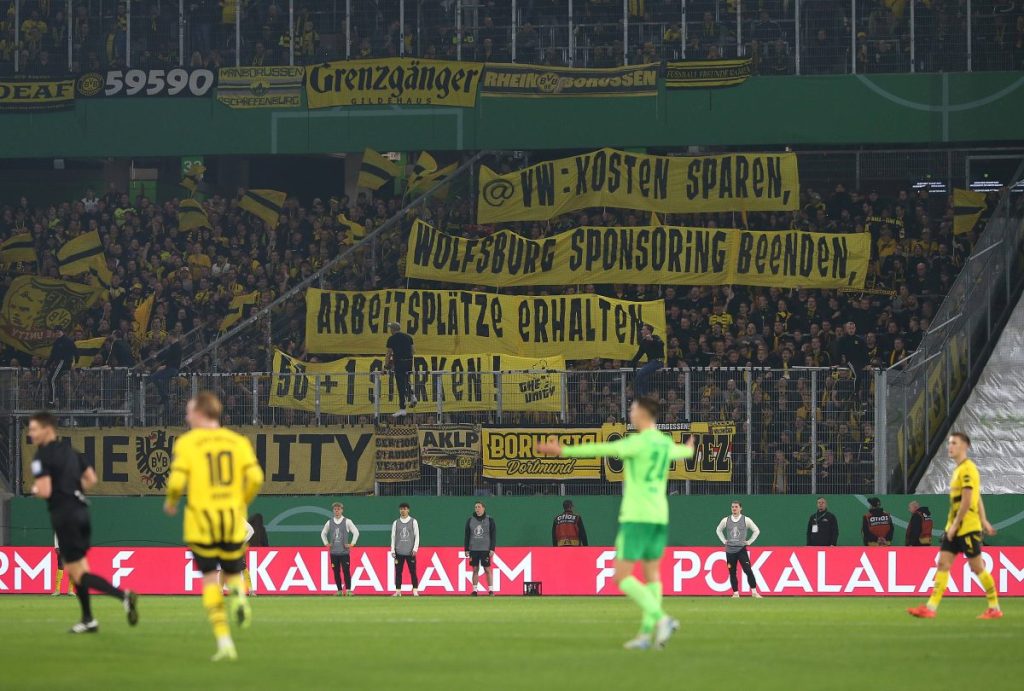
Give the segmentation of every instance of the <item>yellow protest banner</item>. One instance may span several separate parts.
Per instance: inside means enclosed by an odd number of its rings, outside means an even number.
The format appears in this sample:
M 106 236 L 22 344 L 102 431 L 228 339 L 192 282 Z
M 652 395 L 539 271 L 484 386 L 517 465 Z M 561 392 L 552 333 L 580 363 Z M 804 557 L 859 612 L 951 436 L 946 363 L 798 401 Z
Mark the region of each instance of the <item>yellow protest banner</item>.
M 385 58 L 379 59 L 329 62 L 308 67 L 306 85 L 307 105 L 311 109 L 341 106 L 380 105 L 418 105 L 449 106 L 469 108 L 475 105 L 483 63 L 433 60 L 413 58 Z
M 638 227 L 578 227 L 536 241 L 506 229 L 482 238 L 465 238 L 448 235 L 418 219 L 414 224 L 408 243 L 405 266 L 405 277 L 498 287 L 540 285 L 610 284 L 617 283 L 667 285 L 714 285 L 733 284 L 791 288 L 864 287 L 871 254 L 871 235 L 867 233 L 838 234 L 803 231 L 752 231 L 733 229 L 662 226 Z
M 677 443 L 685 443 L 688 437 L 694 436 L 696 454 L 690 459 L 672 461 L 669 470 L 669 480 L 700 480 L 720 482 L 731 481 L 733 468 L 732 447 L 736 426 L 730 423 L 710 423 L 694 422 L 688 423 L 658 425 L 659 429 L 670 434 Z M 623 460 L 615 458 L 604 459 L 605 479 L 619 483 L 623 478 Z M 632 432 L 625 424 L 606 424 L 601 427 L 604 441 L 615 441 Z
M 482 433 L 483 477 L 495 479 L 545 480 L 572 480 L 601 479 L 601 459 L 578 459 L 547 456 L 533 451 L 538 443 L 553 439 L 564 445 L 601 442 L 603 431 L 599 428 L 492 428 L 484 427 Z
M 436 413 L 439 407 L 444 412 L 505 410 L 559 412 L 562 407 L 562 389 L 559 375 L 540 370 L 560 371 L 565 369 L 565 359 L 560 357 L 536 358 L 480 354 L 420 356 L 414 358 L 410 384 L 418 403 L 410 412 Z M 274 374 L 271 383 L 270 406 L 315 412 L 318 396 L 321 412 L 343 415 L 391 414 L 399 409 L 397 377 L 385 369 L 385 357 L 354 357 L 319 363 L 305 362 L 276 350 L 273 359 Z M 492 372 L 507 372 L 499 379 Z
M 566 213 L 590 207 L 603 206 L 658 212 L 679 213 L 730 211 L 791 211 L 799 208 L 799 179 L 796 153 L 739 153 L 703 156 L 655 156 L 605 148 L 580 155 L 538 163 L 508 174 L 499 174 L 482 165 L 479 176 L 478 219 L 482 224 L 509 221 L 547 220 Z
M 473 469 L 481 459 L 481 426 L 470 424 L 429 424 L 417 426 L 420 461 L 424 464 L 439 468 Z
M 375 431 L 371 425 L 339 428 L 269 427 L 239 427 L 234 430 L 250 439 L 267 476 L 260 494 L 356 494 L 373 492 L 376 458 Z M 69 428 L 61 430 L 61 436 L 68 439 L 73 447 L 93 461 L 99 482 L 89 493 L 96 495 L 164 495 L 174 440 L 186 430 L 179 428 L 150 427 L 125 428 Z M 30 491 L 32 480 L 30 466 L 36 451 L 25 439 L 23 448 L 24 491 Z
M 306 346 L 312 353 L 384 353 L 388 323 L 394 321 L 414 339 L 416 352 L 424 355 L 499 352 L 523 357 L 581 359 L 602 358 L 629 359 L 637 350 L 641 324 L 651 324 L 656 333 L 665 334 L 665 305 L 663 301 L 634 302 L 588 294 L 544 296 L 514 296 L 455 290 L 424 290 L 330 291 L 312 288 L 306 291 Z
M 49 356 L 51 344 L 57 336 L 53 331 L 57 328 L 67 329 L 75 323 L 82 312 L 93 305 L 100 293 L 94 286 L 35 276 L 18 276 L 12 281 L 4 296 L 0 312 L 0 341 L 22 352 L 43 357 Z

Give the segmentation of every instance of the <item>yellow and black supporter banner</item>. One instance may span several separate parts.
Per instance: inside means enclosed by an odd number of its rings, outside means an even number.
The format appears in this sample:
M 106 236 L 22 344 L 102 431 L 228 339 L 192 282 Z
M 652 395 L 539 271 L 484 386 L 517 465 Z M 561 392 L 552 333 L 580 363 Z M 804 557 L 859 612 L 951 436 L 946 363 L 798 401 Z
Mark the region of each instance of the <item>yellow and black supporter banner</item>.
M 602 428 L 492 428 L 484 427 L 482 431 L 483 476 L 487 478 L 509 480 L 601 480 L 602 460 L 597 458 L 580 459 L 553 457 L 537 453 L 534 449 L 539 443 L 553 439 L 564 445 L 602 442 Z
M 330 62 L 309 67 L 306 82 L 307 105 L 311 109 L 341 106 L 418 105 L 447 106 L 469 108 L 475 106 L 480 79 L 484 65 L 476 62 L 430 60 L 414 58 L 386 58 L 367 60 Z
M 437 413 L 439 406 L 443 412 L 492 411 L 498 408 L 509 411 L 536 411 L 559 412 L 562 406 L 562 392 L 558 372 L 565 369 L 564 358 L 522 358 L 511 355 L 474 355 L 415 356 L 409 382 L 418 405 L 409 412 Z M 274 374 L 271 383 L 270 406 L 315 412 L 318 395 L 321 412 L 342 415 L 371 415 L 378 411 L 376 400 L 379 395 L 379 413 L 390 414 L 400 409 L 396 377 L 386 370 L 384 357 L 355 357 L 317 363 L 305 362 L 276 350 L 273 359 Z M 499 381 L 492 372 L 506 372 Z
M 744 83 L 751 75 L 751 58 L 740 58 L 738 59 L 706 60 L 692 60 L 667 63 L 665 78 L 666 87 L 670 89 L 685 88 L 713 88 L 735 86 Z
M 259 291 L 253 291 L 249 293 L 237 295 L 232 298 L 227 314 L 223 318 L 220 323 L 219 330 L 223 332 L 242 320 L 248 318 L 259 303 L 260 296 Z
M 708 156 L 656 156 L 605 148 L 575 156 L 538 163 L 508 174 L 499 174 L 481 165 L 479 179 L 478 219 L 482 223 L 513 221 L 546 220 L 580 209 L 605 206 L 654 212 L 679 213 L 732 211 L 791 211 L 799 208 L 799 177 L 796 153 L 738 153 Z
M 376 425 L 376 481 L 386 483 L 414 481 L 421 478 L 417 427 L 413 425 Z
M 301 106 L 301 95 L 305 71 L 301 66 L 243 66 L 243 67 L 220 68 L 217 90 L 217 100 L 228 107 L 239 109 L 266 108 L 295 108 Z
M 532 358 L 590 359 L 595 358 L 628 359 L 637 351 L 640 327 L 647 322 L 658 333 L 665 334 L 665 303 L 659 300 L 642 302 L 621 300 L 590 294 L 539 296 L 500 295 L 462 290 L 420 290 L 332 291 L 311 288 L 306 291 L 306 346 L 311 353 L 383 353 L 390 322 L 395 321 L 415 340 L 415 350 L 419 355 L 497 352 Z
M 869 233 L 834 234 L 799 231 L 751 231 L 732 229 L 661 226 L 639 227 L 579 227 L 536 241 L 506 229 L 482 238 L 463 238 L 446 234 L 418 219 L 414 224 L 408 244 L 405 266 L 406 277 L 497 287 L 543 285 L 610 284 L 699 285 L 737 284 L 788 288 L 863 287 L 871 254 L 871 237 Z
M 731 481 L 733 468 L 732 445 L 736 430 L 735 425 L 730 423 L 709 423 L 696 422 L 690 423 L 658 425 L 659 429 L 671 435 L 677 443 L 685 443 L 688 437 L 694 436 L 696 454 L 690 459 L 672 461 L 669 472 L 669 480 L 698 480 L 722 482 Z M 605 480 L 620 482 L 623 478 L 623 460 L 615 458 L 604 459 Z M 603 441 L 610 442 L 620 439 L 632 431 L 624 424 L 607 424 L 602 426 Z
M 970 233 L 974 228 L 987 209 L 986 193 L 962 189 L 954 189 L 953 193 L 954 213 L 954 234 L 958 235 Z
M 275 229 L 279 222 L 287 196 L 286 192 L 269 189 L 249 189 L 243 195 L 239 202 L 239 207 L 263 220 L 271 229 Z
M 267 478 L 260 494 L 359 494 L 373 492 L 376 461 L 375 430 L 373 426 L 323 428 L 307 427 L 241 427 L 233 429 L 251 441 Z M 61 436 L 70 440 L 72 446 L 93 461 L 99 482 L 89 493 L 97 495 L 164 495 L 174 440 L 186 430 L 179 428 L 149 427 L 125 428 L 67 428 L 61 430 Z M 24 490 L 29 491 L 32 483 L 30 467 L 35 451 L 26 438 L 23 443 Z
M 86 368 L 92 366 L 95 360 L 99 355 L 107 339 L 103 336 L 75 341 L 77 355 L 73 365 L 74 368 Z
M 657 92 L 658 63 L 609 68 L 575 68 L 520 64 L 486 63 L 480 92 L 483 96 L 500 97 L 567 97 L 654 96 Z
M 439 468 L 456 468 L 465 470 L 475 468 L 481 459 L 481 429 L 479 425 L 466 424 L 418 425 L 418 439 L 420 459 L 423 464 Z
M 13 279 L 5 294 L 0 311 L 0 341 L 19 351 L 46 358 L 56 335 L 53 331 L 59 327 L 66 330 L 77 321 L 81 313 L 93 305 L 100 295 L 100 291 L 93 286 L 73 282 L 35 276 L 20 276 Z
M 0 265 L 8 265 L 18 263 L 36 263 L 38 260 L 35 248 L 35 242 L 31 232 L 22 232 L 14 235 L 0 243 Z
M 73 107 L 75 96 L 75 79 L 61 79 L 6 76 L 0 78 L 0 112 L 38 112 L 65 109 Z

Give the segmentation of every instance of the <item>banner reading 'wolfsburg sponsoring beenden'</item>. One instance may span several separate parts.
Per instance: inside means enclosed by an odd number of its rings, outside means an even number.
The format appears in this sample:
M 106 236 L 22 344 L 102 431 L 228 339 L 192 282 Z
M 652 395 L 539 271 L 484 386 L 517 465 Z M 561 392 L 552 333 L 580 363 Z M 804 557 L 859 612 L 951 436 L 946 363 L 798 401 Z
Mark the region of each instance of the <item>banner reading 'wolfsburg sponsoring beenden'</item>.
M 338 106 L 382 105 L 420 105 L 451 106 L 469 108 L 475 105 L 483 63 L 429 60 L 414 58 L 387 58 L 370 60 L 329 62 L 308 67 L 306 85 L 307 102 L 310 109 Z
M 859 288 L 864 285 L 871 253 L 869 233 L 835 234 L 801 231 L 750 231 L 730 229 L 663 226 L 645 227 L 579 227 L 536 241 L 506 229 L 482 238 L 465 238 L 448 235 L 420 220 L 415 221 L 408 244 L 405 269 L 406 277 L 497 287 L 539 285 L 611 284 L 700 285 L 740 284 L 773 287 Z
M 478 218 L 481 223 L 551 219 L 556 216 L 581 209 L 600 206 L 670 213 L 736 211 L 795 211 L 799 206 L 799 179 L 796 153 L 736 153 L 713 156 L 653 156 L 606 148 L 571 157 L 542 162 L 507 174 L 499 174 L 483 165 L 480 170 Z
M 640 327 L 647 322 L 658 333 L 665 333 L 665 303 L 661 301 L 626 301 L 589 294 L 546 296 L 514 296 L 455 290 L 388 290 L 353 292 L 310 289 L 306 293 L 306 346 L 311 353 L 383 354 L 388 334 L 387 323 L 394 321 L 415 340 L 415 353 L 426 355 L 497 352 L 533 358 L 560 357 L 574 360 L 595 358 L 628 359 L 637 351 Z

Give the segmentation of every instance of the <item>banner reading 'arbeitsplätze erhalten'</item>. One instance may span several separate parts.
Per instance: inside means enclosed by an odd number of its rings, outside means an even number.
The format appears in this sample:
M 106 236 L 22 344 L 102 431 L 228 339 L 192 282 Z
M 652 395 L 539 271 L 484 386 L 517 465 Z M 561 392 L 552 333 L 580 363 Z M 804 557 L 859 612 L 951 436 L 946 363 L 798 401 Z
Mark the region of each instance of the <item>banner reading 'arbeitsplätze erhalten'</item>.
M 752 231 L 729 229 L 662 226 L 642 227 L 579 227 L 536 241 L 506 229 L 482 238 L 463 238 L 446 234 L 418 219 L 414 224 L 407 248 L 405 277 L 499 287 L 513 286 L 603 284 L 706 285 L 736 284 L 775 287 L 863 287 L 871 252 L 869 233 L 833 234 L 794 230 L 784 231 Z
M 339 106 L 390 105 L 421 105 L 471 107 L 475 105 L 483 63 L 430 60 L 414 58 L 387 58 L 369 60 L 328 62 L 307 67 L 306 90 L 308 108 L 312 109 Z
M 546 220 L 562 214 L 589 207 L 602 206 L 668 213 L 735 211 L 795 211 L 799 205 L 799 179 L 796 153 L 738 153 L 710 156 L 654 156 L 606 148 L 571 157 L 542 162 L 507 174 L 498 174 L 483 165 L 480 170 L 478 220 L 482 223 L 509 221 Z
M 496 352 L 527 357 L 561 356 L 568 360 L 599 358 L 628 359 L 636 352 L 641 324 L 651 324 L 657 333 L 665 333 L 664 301 L 626 301 L 589 294 L 546 296 L 515 296 L 456 290 L 329 291 L 311 288 L 306 291 L 306 346 L 309 352 L 327 354 L 382 354 L 386 349 L 389 322 L 396 321 L 414 339 L 416 354 L 448 354 Z

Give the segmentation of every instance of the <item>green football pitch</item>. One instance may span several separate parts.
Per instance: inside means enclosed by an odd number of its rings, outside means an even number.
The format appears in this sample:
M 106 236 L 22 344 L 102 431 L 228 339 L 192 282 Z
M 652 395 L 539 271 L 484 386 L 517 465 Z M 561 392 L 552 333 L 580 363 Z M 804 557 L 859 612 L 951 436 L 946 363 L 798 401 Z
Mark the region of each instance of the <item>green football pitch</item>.
M 214 643 L 198 597 L 143 597 L 138 628 L 128 628 L 118 602 L 94 594 L 94 613 L 101 622 L 100 634 L 75 636 L 64 633 L 79 615 L 75 597 L 0 596 L 0 688 L 161 689 L 289 689 L 314 688 L 443 690 L 469 688 L 583 691 L 593 689 L 847 689 L 948 688 L 967 684 L 971 689 L 1017 689 L 1024 669 L 1024 601 L 1007 600 L 1002 621 L 977 621 L 985 600 L 948 598 L 935 621 L 914 620 L 903 611 L 920 600 L 868 598 L 667 599 L 666 609 L 681 620 L 683 626 L 664 651 L 627 652 L 619 646 L 636 631 L 637 613 L 631 603 L 622 598 L 278 597 L 254 598 L 254 626 L 234 634 L 241 659 L 236 663 L 210 663 Z

